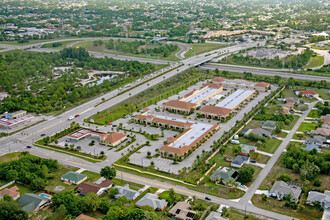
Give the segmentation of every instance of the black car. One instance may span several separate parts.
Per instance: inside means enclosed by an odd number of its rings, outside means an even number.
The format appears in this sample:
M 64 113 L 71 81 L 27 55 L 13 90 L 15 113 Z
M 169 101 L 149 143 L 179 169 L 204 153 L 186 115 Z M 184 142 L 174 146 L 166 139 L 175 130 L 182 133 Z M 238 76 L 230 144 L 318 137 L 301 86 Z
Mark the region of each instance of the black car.
M 32 148 L 32 146 L 26 146 L 26 148 Z
M 41 134 L 41 136 L 45 136 L 45 134 Z
M 205 201 L 206 200 L 210 201 L 212 199 L 209 197 L 205 197 Z
M 256 163 L 256 160 L 252 160 L 249 162 L 253 163 Z

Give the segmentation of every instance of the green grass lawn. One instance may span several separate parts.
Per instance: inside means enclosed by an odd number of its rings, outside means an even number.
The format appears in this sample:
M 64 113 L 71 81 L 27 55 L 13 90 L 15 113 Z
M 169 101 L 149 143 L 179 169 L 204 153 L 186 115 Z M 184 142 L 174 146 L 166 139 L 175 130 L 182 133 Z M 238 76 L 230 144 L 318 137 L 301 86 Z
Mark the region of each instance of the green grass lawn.
M 80 40 L 72 40 L 70 41 L 58 42 L 62 44 L 61 46 L 53 47 L 53 43 L 49 43 L 45 44 L 40 48 L 45 48 L 56 49 L 61 50 L 65 48 L 68 44 L 73 43 L 78 41 Z
M 314 46 L 311 48 L 315 49 L 320 50 L 330 50 L 330 46 L 329 45 L 325 45 L 327 46 L 321 47 Z
M 70 171 L 77 171 L 78 169 L 78 168 L 70 166 L 62 166 L 58 171 L 54 172 L 56 178 L 48 180 L 48 184 L 45 189 L 46 191 L 55 192 L 54 190 L 56 187 L 57 186 L 63 186 L 65 189 L 62 191 L 69 191 L 73 190 L 78 186 L 73 184 L 71 185 L 66 184 L 61 180 L 61 176 Z
M 316 117 L 320 117 L 319 111 L 317 110 L 311 110 L 307 117 L 316 118 Z
M 324 62 L 324 57 L 322 56 L 314 56 L 316 57 L 312 57 L 309 64 L 306 66 L 304 67 L 307 68 L 312 68 L 322 66 Z
M 117 177 L 119 178 L 116 178 L 112 179 L 113 185 L 123 186 L 124 185 L 128 184 L 130 188 L 134 190 L 138 190 L 144 187 L 144 185 L 139 184 L 127 181 L 120 179 L 120 176 Z
M 281 140 L 275 139 L 270 139 L 266 142 L 265 147 L 266 148 L 261 148 L 258 150 L 264 151 L 270 153 L 275 153 L 275 152 L 279 146 L 282 142 Z
M 101 179 L 101 175 L 98 173 L 97 173 L 90 171 L 84 171 L 81 173 L 88 176 L 88 179 L 85 181 L 92 182 L 93 182 L 99 179 L 100 177 Z
M 210 51 L 226 47 L 229 45 L 216 44 L 212 43 L 192 43 L 194 44 L 190 44 L 191 48 L 185 55 L 186 58 L 196 55 L 204 53 Z
M 318 124 L 312 123 L 302 122 L 300 126 L 297 131 L 300 131 L 301 132 L 315 130 L 318 126 Z
M 257 120 L 251 120 L 247 125 L 245 128 L 248 129 L 252 129 L 259 128 L 261 125 L 261 121 Z
M 325 100 L 330 100 L 330 90 L 328 89 L 319 89 L 313 88 L 312 90 L 320 95 L 319 96 L 319 97 Z
M 9 162 L 13 160 L 18 160 L 20 155 L 21 155 L 21 152 L 12 152 L 14 153 L 10 153 L 0 156 L 0 164 L 2 163 Z
M 175 51 L 171 53 L 168 57 L 164 57 L 156 55 L 138 54 L 127 53 L 115 50 L 111 50 L 107 49 L 105 45 L 108 41 L 104 41 L 103 40 L 104 44 L 99 46 L 95 46 L 93 45 L 93 41 L 86 41 L 88 42 L 83 42 L 75 45 L 75 47 L 83 47 L 90 51 L 100 52 L 109 53 L 113 54 L 130 56 L 137 57 L 153 59 L 158 59 L 172 61 L 176 61 L 181 60 L 174 55 L 182 49 L 179 48 Z M 145 46 L 155 46 L 153 45 L 149 45 L 149 44 Z M 121 40 L 124 41 L 126 40 Z

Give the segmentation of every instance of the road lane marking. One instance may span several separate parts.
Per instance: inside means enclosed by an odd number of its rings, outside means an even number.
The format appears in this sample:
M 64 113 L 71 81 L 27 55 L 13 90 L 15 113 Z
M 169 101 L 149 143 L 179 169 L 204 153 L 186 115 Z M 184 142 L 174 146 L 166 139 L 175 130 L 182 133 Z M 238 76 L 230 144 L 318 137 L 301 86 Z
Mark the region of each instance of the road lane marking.
M 87 164 L 85 163 L 80 163 L 72 161 L 68 161 L 67 159 L 62 159 L 58 157 L 54 156 L 50 156 L 46 154 L 31 150 L 29 151 L 32 152 L 33 152 L 37 154 L 45 156 L 51 158 L 58 160 L 67 162 L 78 165 L 83 166 L 87 166 Z

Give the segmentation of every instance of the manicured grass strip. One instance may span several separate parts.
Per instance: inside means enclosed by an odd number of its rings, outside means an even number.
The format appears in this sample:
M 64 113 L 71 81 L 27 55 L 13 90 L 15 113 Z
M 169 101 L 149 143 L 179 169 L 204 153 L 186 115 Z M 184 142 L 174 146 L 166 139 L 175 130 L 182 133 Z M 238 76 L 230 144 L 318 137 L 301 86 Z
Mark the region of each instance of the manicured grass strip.
M 42 145 L 36 144 L 34 143 L 33 145 L 37 147 L 38 147 L 49 150 L 54 151 L 59 153 L 63 153 L 71 156 L 74 156 L 81 159 L 88 161 L 92 163 L 97 163 L 102 161 L 106 159 L 106 155 L 104 158 L 105 159 L 99 160 L 95 159 L 85 156 L 83 156 L 77 153 L 66 151 L 65 149 L 61 150 L 57 149 L 53 147 L 47 147 Z
M 222 48 L 229 46 L 227 45 L 211 43 L 192 43 L 194 44 L 190 44 L 191 48 L 186 54 L 185 52 L 185 57 L 187 58 L 192 56 L 204 53 L 210 51 Z

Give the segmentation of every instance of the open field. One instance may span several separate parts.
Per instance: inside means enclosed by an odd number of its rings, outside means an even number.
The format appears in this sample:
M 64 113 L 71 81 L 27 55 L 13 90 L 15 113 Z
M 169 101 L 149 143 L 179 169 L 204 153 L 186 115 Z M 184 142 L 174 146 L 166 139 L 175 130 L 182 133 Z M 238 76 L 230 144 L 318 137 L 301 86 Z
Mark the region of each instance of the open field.
M 194 44 L 190 44 L 191 48 L 185 55 L 186 58 L 203 53 L 214 50 L 226 47 L 229 45 L 216 44 L 210 43 L 192 43 Z
M 322 56 L 314 56 L 316 57 L 312 57 L 308 65 L 304 67 L 307 68 L 312 68 L 322 66 L 324 62 L 324 57 Z
M 129 56 L 136 57 L 154 59 L 158 59 L 172 61 L 176 61 L 181 60 L 174 55 L 182 49 L 178 48 L 177 51 L 172 52 L 168 57 L 162 57 L 161 55 L 157 56 L 157 55 L 138 54 L 126 53 L 115 50 L 111 50 L 107 49 L 105 45 L 108 42 L 106 41 L 102 41 L 104 42 L 103 45 L 95 46 L 93 45 L 93 41 L 86 41 L 88 42 L 84 42 L 76 44 L 74 47 L 83 47 L 90 51 L 99 52 L 109 53 L 113 54 Z M 147 46 L 151 46 L 155 47 L 157 45 L 144 45 Z
M 302 122 L 300 126 L 297 131 L 300 131 L 301 132 L 315 130 L 318 126 L 318 124 L 312 123 Z
M 3 163 L 8 162 L 14 160 L 18 160 L 21 154 L 21 152 L 12 152 L 14 153 L 10 153 L 0 156 L 0 164 Z
M 52 41 L 68 39 L 72 39 L 74 37 L 68 37 L 64 38 L 60 38 L 48 39 L 43 40 L 45 39 L 39 40 L 29 40 L 29 42 L 21 43 L 16 42 L 18 41 L 0 41 L 0 44 L 15 45 L 19 46 L 23 46 L 27 45 L 40 43 Z

